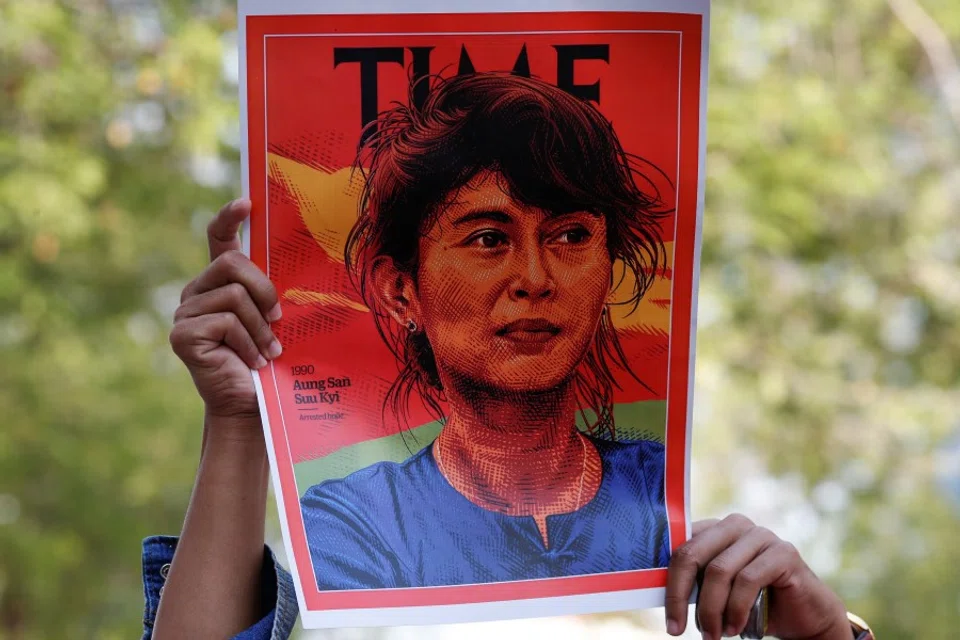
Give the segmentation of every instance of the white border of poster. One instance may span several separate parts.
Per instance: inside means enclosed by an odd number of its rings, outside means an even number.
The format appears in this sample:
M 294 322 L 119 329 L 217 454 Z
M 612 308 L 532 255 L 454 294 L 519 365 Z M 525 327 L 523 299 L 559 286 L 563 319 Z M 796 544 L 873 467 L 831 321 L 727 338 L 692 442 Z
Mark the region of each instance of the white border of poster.
M 250 197 L 250 173 L 248 137 L 246 18 L 252 16 L 488 13 L 587 12 L 620 12 L 694 14 L 702 17 L 700 88 L 700 116 L 696 231 L 691 310 L 690 355 L 686 416 L 687 432 L 685 458 L 686 493 L 684 500 L 686 512 L 686 538 L 690 537 L 689 494 L 694 362 L 697 315 L 697 298 L 704 201 L 704 163 L 706 152 L 706 113 L 710 15 L 710 0 L 530 0 L 524 3 L 513 0 L 488 0 L 480 4 L 466 0 L 365 0 L 355 3 L 324 0 L 238 0 L 239 89 L 240 93 L 242 190 L 244 197 Z M 253 372 L 265 432 L 273 485 L 278 503 L 282 535 L 296 589 L 302 623 L 305 628 L 321 628 L 439 624 L 632 610 L 663 606 L 665 588 L 655 588 L 543 598 L 446 605 L 326 610 L 308 610 L 297 565 L 293 560 L 292 546 L 277 461 L 263 388 L 258 373 Z M 244 227 L 243 250 L 250 256 L 249 228 Z

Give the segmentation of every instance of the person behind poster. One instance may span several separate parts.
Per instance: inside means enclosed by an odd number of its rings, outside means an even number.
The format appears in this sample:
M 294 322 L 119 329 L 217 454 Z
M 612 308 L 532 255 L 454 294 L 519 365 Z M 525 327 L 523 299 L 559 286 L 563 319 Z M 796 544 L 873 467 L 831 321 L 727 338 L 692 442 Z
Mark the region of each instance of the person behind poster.
M 495 582 L 647 569 L 667 566 L 670 550 L 664 491 L 665 446 L 655 441 L 617 439 L 613 407 L 618 374 L 637 378 L 620 346 L 609 312 L 612 304 L 636 305 L 665 263 L 658 225 L 670 207 L 639 187 L 655 183 L 638 171 L 639 162 L 624 151 L 612 126 L 592 104 L 542 80 L 491 71 L 435 80 L 422 106 L 399 106 L 381 115 L 363 139 L 357 165 L 365 177 L 358 218 L 345 247 L 346 265 L 401 370 L 384 404 L 404 421 L 409 401 L 423 401 L 445 424 L 437 440 L 402 463 L 383 462 L 310 488 L 300 502 L 319 589 L 397 588 Z M 577 427 L 578 410 L 586 423 L 585 433 Z
M 196 480 L 179 538 L 154 535 L 143 540 L 142 560 L 145 601 L 142 639 L 235 637 L 239 640 L 282 640 L 291 637 L 298 611 L 293 580 L 264 543 L 268 479 L 268 457 L 251 369 L 261 369 L 283 352 L 271 325 L 282 317 L 276 289 L 265 274 L 242 253 L 238 231 L 251 212 L 251 201 L 241 199 L 225 205 L 207 228 L 211 263 L 184 288 L 170 335 L 171 347 L 188 369 L 204 406 L 204 428 Z M 673 551 L 667 573 L 665 603 L 666 628 L 672 636 L 682 635 L 688 625 L 688 603 L 699 582 L 696 617 L 704 638 L 733 637 L 745 628 L 760 589 L 769 588 L 768 636 L 796 640 L 871 640 L 873 635 L 862 621 L 849 616 L 842 601 L 807 565 L 792 545 L 738 513 L 719 520 L 704 520 L 693 523 L 692 537 Z
M 240 199 L 224 207 L 207 228 L 211 263 L 185 287 L 170 336 L 171 346 L 188 369 L 204 405 L 204 430 L 196 479 L 180 538 L 154 536 L 143 541 L 144 639 L 234 637 L 250 640 L 279 640 L 291 634 L 297 610 L 293 581 L 263 542 L 267 502 L 268 458 L 254 383 L 248 368 L 263 368 L 282 352 L 271 325 L 282 317 L 277 292 L 267 276 L 242 253 L 238 230 L 251 214 L 251 202 Z M 855 625 L 852 632 L 841 600 L 814 574 L 792 546 L 739 514 L 721 520 L 693 523 L 692 537 L 677 548 L 671 557 L 666 580 L 665 612 L 668 631 L 675 636 L 684 632 L 688 622 L 688 602 L 699 581 L 697 620 L 705 638 L 735 635 L 744 628 L 760 587 L 770 587 L 769 635 L 797 640 L 842 640 L 863 636 Z M 370 602 L 378 601 L 377 592 L 369 592 Z M 301 572 L 301 583 L 310 579 Z

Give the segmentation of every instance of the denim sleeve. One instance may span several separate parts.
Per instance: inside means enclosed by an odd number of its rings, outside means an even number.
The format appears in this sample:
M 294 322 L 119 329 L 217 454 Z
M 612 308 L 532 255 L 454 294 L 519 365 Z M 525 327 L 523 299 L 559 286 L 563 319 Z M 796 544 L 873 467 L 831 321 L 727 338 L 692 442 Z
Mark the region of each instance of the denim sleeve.
M 235 636 L 233 640 L 284 640 L 289 639 L 298 614 L 298 607 L 291 575 L 277 561 L 272 551 L 267 546 L 264 556 L 261 597 L 264 603 L 273 602 L 274 606 L 259 622 Z M 153 536 L 143 540 L 142 562 L 145 603 L 142 640 L 150 640 L 164 583 L 172 561 L 178 538 L 168 536 Z

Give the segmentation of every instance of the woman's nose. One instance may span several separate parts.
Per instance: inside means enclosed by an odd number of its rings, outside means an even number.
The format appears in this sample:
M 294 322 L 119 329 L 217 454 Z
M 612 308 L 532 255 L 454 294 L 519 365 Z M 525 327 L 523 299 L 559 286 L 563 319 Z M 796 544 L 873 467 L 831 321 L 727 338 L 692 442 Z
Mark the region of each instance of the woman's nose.
M 551 297 L 555 290 L 555 283 L 546 262 L 546 257 L 541 247 L 534 247 L 527 250 L 518 252 L 514 263 L 515 271 L 510 290 L 511 297 L 515 299 L 539 299 Z

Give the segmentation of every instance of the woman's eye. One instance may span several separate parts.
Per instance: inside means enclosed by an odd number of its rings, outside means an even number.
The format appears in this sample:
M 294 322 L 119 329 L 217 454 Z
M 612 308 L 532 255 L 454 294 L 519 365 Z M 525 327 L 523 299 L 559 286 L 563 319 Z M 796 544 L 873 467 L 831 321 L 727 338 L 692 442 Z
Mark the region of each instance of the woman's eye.
M 472 244 L 487 249 L 499 247 L 507 241 L 503 233 L 491 231 L 487 231 L 476 235 L 472 238 Z
M 590 234 L 586 229 L 580 228 L 573 229 L 569 229 L 562 232 L 558 237 L 559 241 L 566 244 L 578 244 L 583 242 L 589 238 Z

